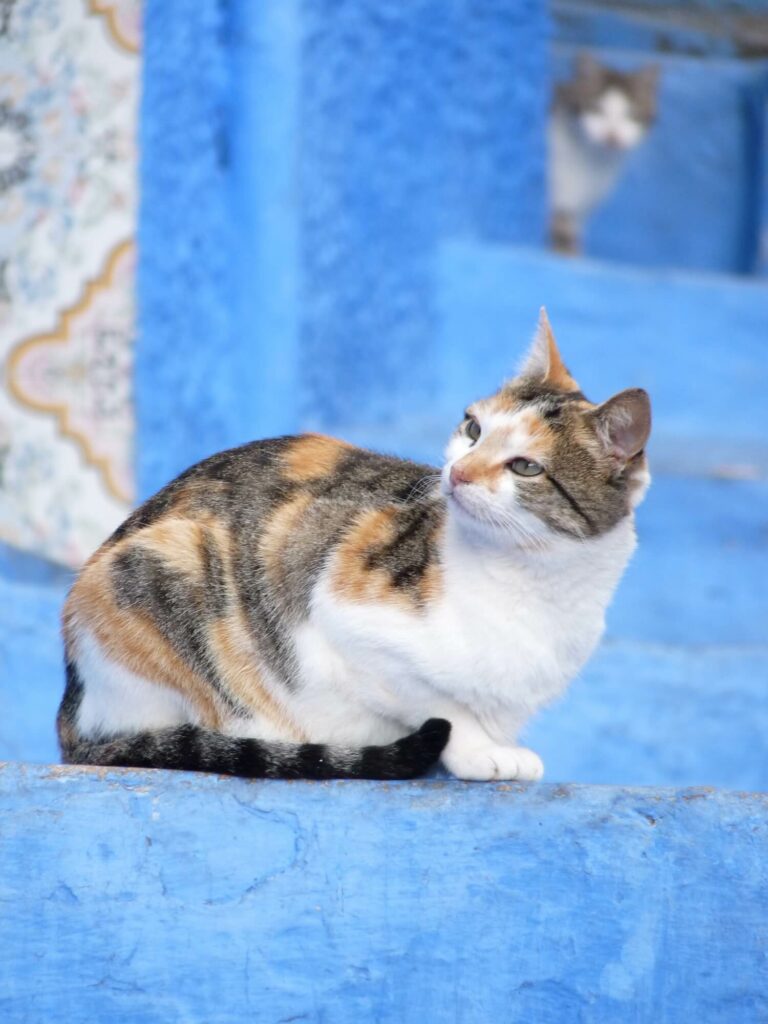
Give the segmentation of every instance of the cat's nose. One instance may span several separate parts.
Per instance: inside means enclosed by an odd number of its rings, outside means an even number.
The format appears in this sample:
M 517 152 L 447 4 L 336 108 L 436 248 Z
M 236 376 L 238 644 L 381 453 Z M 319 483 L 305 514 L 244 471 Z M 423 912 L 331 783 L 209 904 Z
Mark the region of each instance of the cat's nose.
M 455 463 L 451 468 L 449 477 L 452 487 L 455 487 L 460 484 L 470 483 L 471 479 L 466 470 L 461 468 Z

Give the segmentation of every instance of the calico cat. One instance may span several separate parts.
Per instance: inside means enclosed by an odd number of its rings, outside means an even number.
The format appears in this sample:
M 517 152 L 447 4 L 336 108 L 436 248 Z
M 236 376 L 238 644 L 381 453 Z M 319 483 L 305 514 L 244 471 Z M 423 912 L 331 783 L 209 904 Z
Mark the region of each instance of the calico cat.
M 556 86 L 549 124 L 549 178 L 551 215 L 550 236 L 552 247 L 561 252 L 576 253 L 581 250 L 581 238 L 585 220 L 612 191 L 628 156 L 645 138 L 656 116 L 658 77 L 658 67 L 649 66 L 633 72 L 623 72 L 602 65 L 588 54 L 582 52 L 577 59 L 573 78 Z
M 633 512 L 650 482 L 644 449 L 650 428 L 649 396 L 640 389 L 625 390 L 599 406 L 588 402 L 562 361 L 543 310 L 538 332 L 520 374 L 492 396 L 472 404 L 449 442 L 443 472 L 314 434 L 255 442 L 211 457 L 192 467 L 137 509 L 85 565 L 67 600 L 63 617 L 68 680 L 57 724 L 64 759 L 75 763 L 206 770 L 255 777 L 409 778 L 425 771 L 437 758 L 458 778 L 537 780 L 544 770 L 538 755 L 516 744 L 519 731 L 534 711 L 560 694 L 586 661 L 602 634 L 606 606 L 635 546 Z

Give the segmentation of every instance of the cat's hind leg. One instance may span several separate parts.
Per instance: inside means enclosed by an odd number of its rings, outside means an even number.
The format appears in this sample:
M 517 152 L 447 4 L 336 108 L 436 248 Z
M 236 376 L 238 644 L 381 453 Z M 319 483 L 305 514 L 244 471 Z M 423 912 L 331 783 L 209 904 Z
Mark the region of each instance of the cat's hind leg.
M 552 215 L 550 223 L 550 245 L 556 251 L 566 255 L 578 255 L 581 251 L 581 240 L 579 227 L 574 217 L 563 211 L 555 211 Z

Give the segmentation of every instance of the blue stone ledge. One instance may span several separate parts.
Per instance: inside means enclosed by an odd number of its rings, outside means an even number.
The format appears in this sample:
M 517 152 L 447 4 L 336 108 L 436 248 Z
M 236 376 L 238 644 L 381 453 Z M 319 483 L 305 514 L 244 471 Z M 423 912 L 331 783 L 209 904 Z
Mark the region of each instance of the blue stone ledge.
M 540 1024 L 631 1021 L 752 1023 L 768 1017 L 768 795 L 697 789 L 619 789 L 614 787 L 489 785 L 433 780 L 410 784 L 249 782 L 212 776 L 5 764 L 0 773 L 0 1021 L 162 1022 L 321 1021 L 332 1024 L 519 1021 Z

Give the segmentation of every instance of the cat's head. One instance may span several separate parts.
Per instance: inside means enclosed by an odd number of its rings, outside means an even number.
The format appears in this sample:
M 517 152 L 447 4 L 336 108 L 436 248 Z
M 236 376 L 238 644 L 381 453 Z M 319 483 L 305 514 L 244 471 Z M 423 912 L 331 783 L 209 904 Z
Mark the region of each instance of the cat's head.
M 644 496 L 650 480 L 644 449 L 652 426 L 648 393 L 638 387 L 623 391 L 598 406 L 587 400 L 561 359 L 546 313 L 542 308 L 538 329 L 531 349 L 517 377 L 507 382 L 496 394 L 472 404 L 448 444 L 440 483 L 451 514 L 459 524 L 490 538 L 508 538 L 514 544 L 543 547 L 558 537 L 580 540 L 607 533 L 634 510 Z
M 632 149 L 642 141 L 656 116 L 658 80 L 658 67 L 654 65 L 645 67 L 633 72 L 623 72 L 603 65 L 587 53 L 581 53 L 577 59 L 574 74 L 571 80 L 557 86 L 556 102 L 570 113 L 585 138 L 594 145 L 610 150 L 625 151 Z

